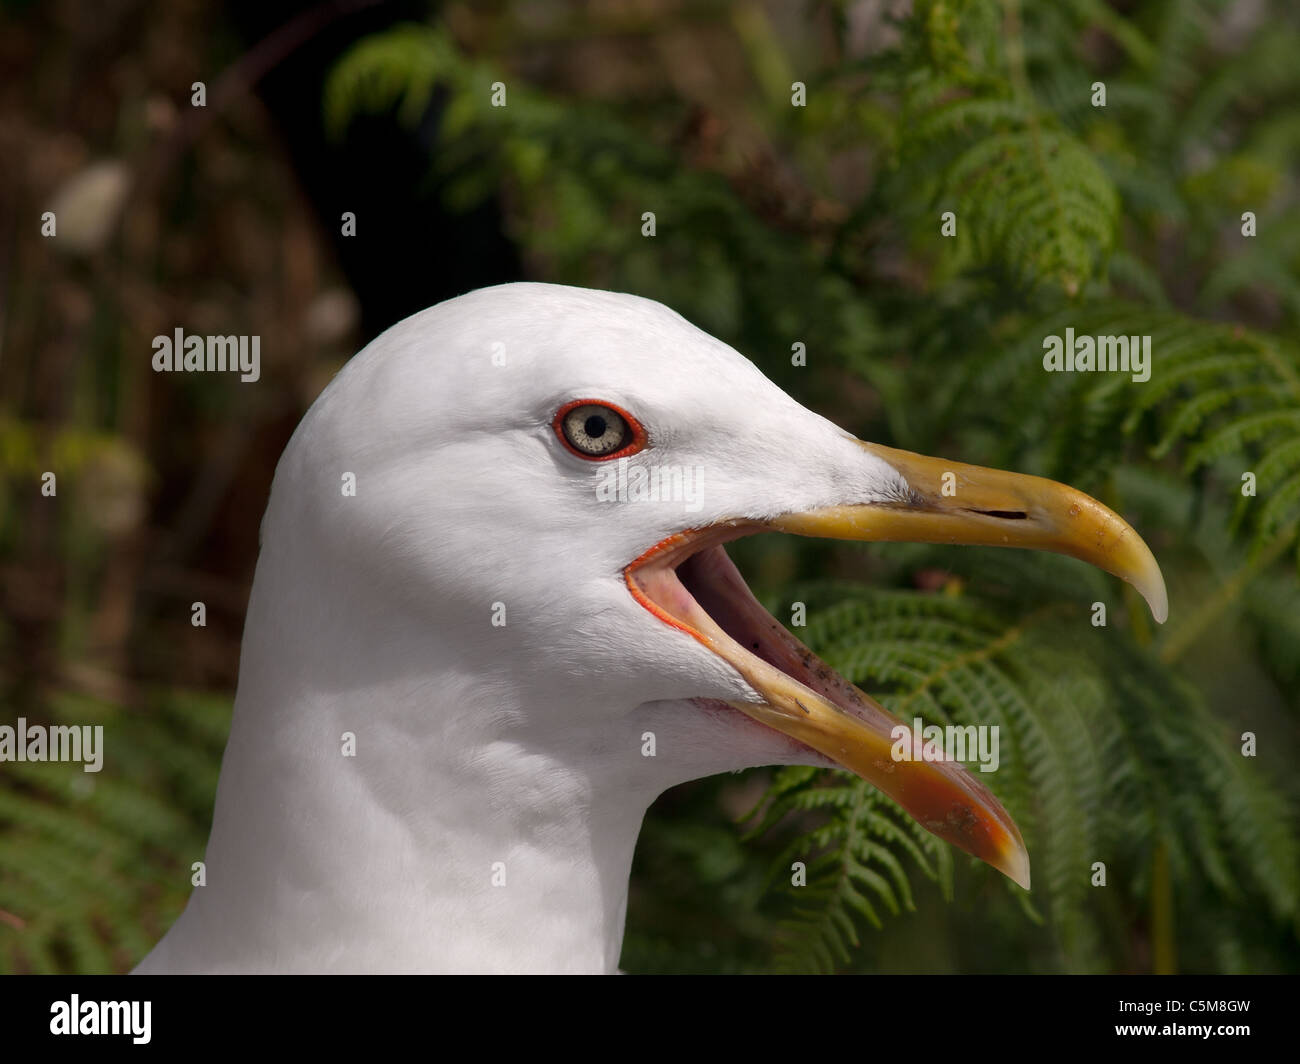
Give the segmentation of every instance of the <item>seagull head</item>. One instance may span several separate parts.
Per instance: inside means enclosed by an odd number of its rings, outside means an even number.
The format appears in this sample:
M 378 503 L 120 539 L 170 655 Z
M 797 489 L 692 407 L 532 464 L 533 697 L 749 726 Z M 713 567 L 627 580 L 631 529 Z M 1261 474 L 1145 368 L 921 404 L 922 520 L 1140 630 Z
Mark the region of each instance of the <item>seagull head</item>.
M 431 308 L 396 325 L 350 362 L 306 416 L 278 469 L 263 533 L 309 561 L 308 583 L 334 585 L 336 612 L 326 623 L 354 627 L 353 640 L 373 640 L 378 660 L 395 641 L 417 657 L 422 644 L 472 673 L 479 688 L 502 693 L 498 709 L 465 708 L 462 733 L 611 763 L 631 781 L 654 772 L 657 786 L 755 764 L 804 763 L 847 767 L 885 792 L 929 830 L 1028 886 L 1030 864 L 1019 831 L 995 797 L 956 760 L 926 758 L 915 736 L 915 757 L 896 759 L 899 722 L 869 696 L 826 667 L 756 600 L 726 553 L 727 542 L 759 533 L 1035 548 L 1073 555 L 1134 584 L 1160 621 L 1167 611 L 1164 583 L 1152 554 L 1128 523 L 1094 499 L 1053 481 L 911 454 L 860 440 L 787 396 L 742 355 L 656 302 L 629 295 L 525 282 L 481 290 Z M 348 606 L 363 590 L 401 624 L 397 631 Z M 656 737 L 653 759 L 646 756 L 645 735 Z

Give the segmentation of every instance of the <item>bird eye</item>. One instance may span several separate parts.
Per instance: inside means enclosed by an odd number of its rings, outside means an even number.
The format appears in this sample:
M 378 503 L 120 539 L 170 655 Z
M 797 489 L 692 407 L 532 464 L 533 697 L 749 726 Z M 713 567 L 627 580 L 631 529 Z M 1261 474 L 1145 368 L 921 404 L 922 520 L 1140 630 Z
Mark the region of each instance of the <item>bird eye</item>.
M 635 418 L 610 404 L 589 400 L 579 400 L 567 404 L 557 413 L 554 423 L 555 432 L 570 450 L 582 457 L 594 460 L 602 460 L 630 455 L 641 449 L 645 443 L 645 432 Z

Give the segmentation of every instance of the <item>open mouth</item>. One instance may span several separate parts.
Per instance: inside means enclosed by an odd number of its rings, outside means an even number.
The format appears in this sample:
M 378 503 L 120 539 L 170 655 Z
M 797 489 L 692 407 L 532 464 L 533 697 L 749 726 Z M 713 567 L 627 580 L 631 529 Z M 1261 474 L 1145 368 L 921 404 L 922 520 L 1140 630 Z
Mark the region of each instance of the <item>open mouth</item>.
M 759 696 L 760 701 L 725 703 L 861 776 L 889 796 L 929 831 L 992 865 L 1028 889 L 1029 858 L 1015 823 L 987 789 L 956 760 L 939 758 L 909 728 L 816 657 L 759 604 L 722 548 L 726 542 L 764 530 L 847 540 L 922 542 L 1028 548 L 1064 554 L 1099 567 L 1129 582 L 1145 597 L 1156 620 L 1163 623 L 1169 610 L 1166 588 L 1153 554 L 1134 529 L 1104 504 L 1066 485 L 1038 477 L 978 467 L 857 441 L 879 484 L 883 469 L 890 488 L 874 501 L 857 500 L 785 513 L 768 519 L 724 521 L 668 537 L 626 567 L 625 578 L 632 595 L 661 621 L 690 635 L 731 665 Z
M 821 661 L 759 603 L 724 550 L 723 543 L 770 527 L 750 522 L 736 522 L 682 533 L 667 539 L 628 566 L 624 574 L 632 595 L 661 620 L 692 636 L 735 668 L 764 701 L 725 703 L 854 772 L 890 796 L 930 832 L 997 867 L 1027 890 L 1029 883 L 1029 858 L 1017 827 L 991 792 L 955 760 L 927 758 L 920 738 L 874 700 Z

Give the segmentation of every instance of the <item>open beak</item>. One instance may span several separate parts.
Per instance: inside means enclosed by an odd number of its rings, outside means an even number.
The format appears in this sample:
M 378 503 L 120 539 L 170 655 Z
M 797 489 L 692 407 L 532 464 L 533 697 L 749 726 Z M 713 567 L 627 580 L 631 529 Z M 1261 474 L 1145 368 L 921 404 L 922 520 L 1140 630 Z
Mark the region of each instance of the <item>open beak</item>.
M 1028 855 L 1018 828 L 994 796 L 957 761 L 936 756 L 910 728 L 815 657 L 758 603 L 721 546 L 730 539 L 770 530 L 837 539 L 927 542 L 1022 547 L 1059 552 L 1087 561 L 1131 583 L 1145 597 L 1157 622 L 1167 617 L 1167 595 L 1159 567 L 1145 543 L 1123 519 L 1091 497 L 1048 479 L 976 467 L 864 443 L 863 447 L 899 472 L 909 488 L 905 499 L 883 503 L 843 505 L 783 515 L 764 521 L 737 521 L 681 533 L 662 542 L 627 567 L 625 577 L 633 596 L 662 620 L 686 632 L 731 664 L 764 701 L 727 703 L 861 776 L 891 797 L 929 831 L 994 866 L 1028 890 L 1030 880 Z

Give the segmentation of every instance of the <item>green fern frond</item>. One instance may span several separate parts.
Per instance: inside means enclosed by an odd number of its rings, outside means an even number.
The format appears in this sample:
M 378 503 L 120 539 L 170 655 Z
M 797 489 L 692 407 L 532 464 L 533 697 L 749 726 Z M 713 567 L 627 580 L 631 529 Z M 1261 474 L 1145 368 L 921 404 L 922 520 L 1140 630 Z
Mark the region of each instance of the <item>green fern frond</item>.
M 1138 897 L 1149 888 L 1142 856 L 1159 843 L 1169 848 L 1178 882 L 1211 882 L 1225 897 L 1264 896 L 1277 920 L 1289 920 L 1300 896 L 1300 877 L 1286 865 L 1298 857 L 1286 801 L 1267 777 L 1231 751 L 1189 687 L 1167 681 L 1157 661 L 1094 628 L 1094 646 L 1085 658 L 1078 653 L 1079 612 L 1047 609 L 1016 618 L 966 597 L 857 591 L 837 605 L 811 609 L 806 639 L 828 662 L 874 695 L 905 722 L 917 713 L 930 722 L 996 725 L 1001 732 L 1001 764 L 991 784 L 1020 824 L 1034 860 L 1036 894 L 1045 898 L 1065 968 L 1104 970 L 1109 946 L 1097 933 L 1104 925 L 1091 875 L 1098 861 L 1115 877 L 1132 868 Z M 889 892 L 857 866 L 880 855 L 862 845 L 862 830 L 880 830 L 869 784 L 836 773 L 828 784 L 804 768 L 781 773 L 756 830 L 769 831 L 787 815 L 821 816 L 782 852 L 773 876 L 788 877 L 791 860 L 807 860 L 808 888 L 786 887 L 798 909 L 786 922 L 787 957 L 797 966 L 823 970 L 848 964 L 858 938 L 851 915 L 873 925 L 885 914 L 911 907 L 898 879 L 904 868 L 892 865 Z M 903 846 L 895 831 L 893 842 L 929 875 L 935 840 L 925 835 Z M 824 589 L 799 588 L 799 599 L 816 603 Z M 1170 784 L 1178 778 L 1197 782 L 1182 790 Z M 1117 850 L 1102 844 L 1119 837 L 1127 841 Z
M 8 762 L 0 782 L 0 942 L 0 970 L 8 972 L 123 972 L 139 961 L 179 913 L 190 891 L 190 864 L 202 858 L 220 761 L 229 724 L 229 701 L 202 695 L 160 694 L 150 699 L 150 713 L 142 715 L 84 697 L 62 694 L 51 701 L 50 722 L 104 727 L 104 763 L 99 773 L 87 773 L 76 763 Z
M 780 770 L 756 813 L 757 821 L 750 837 L 773 830 L 789 818 L 801 823 L 811 814 L 830 810 L 831 819 L 819 827 L 804 827 L 774 861 L 772 878 L 785 881 L 781 891 L 789 911 L 779 926 L 776 965 L 782 970 L 829 971 L 851 959 L 849 950 L 859 944 L 857 921 L 881 927 L 881 908 L 893 915 L 915 908 L 911 885 L 901 857 L 940 885 L 945 897 L 951 897 L 951 856 L 937 840 L 861 779 L 846 773 L 828 773 L 797 767 Z M 807 882 L 797 882 L 799 865 Z

